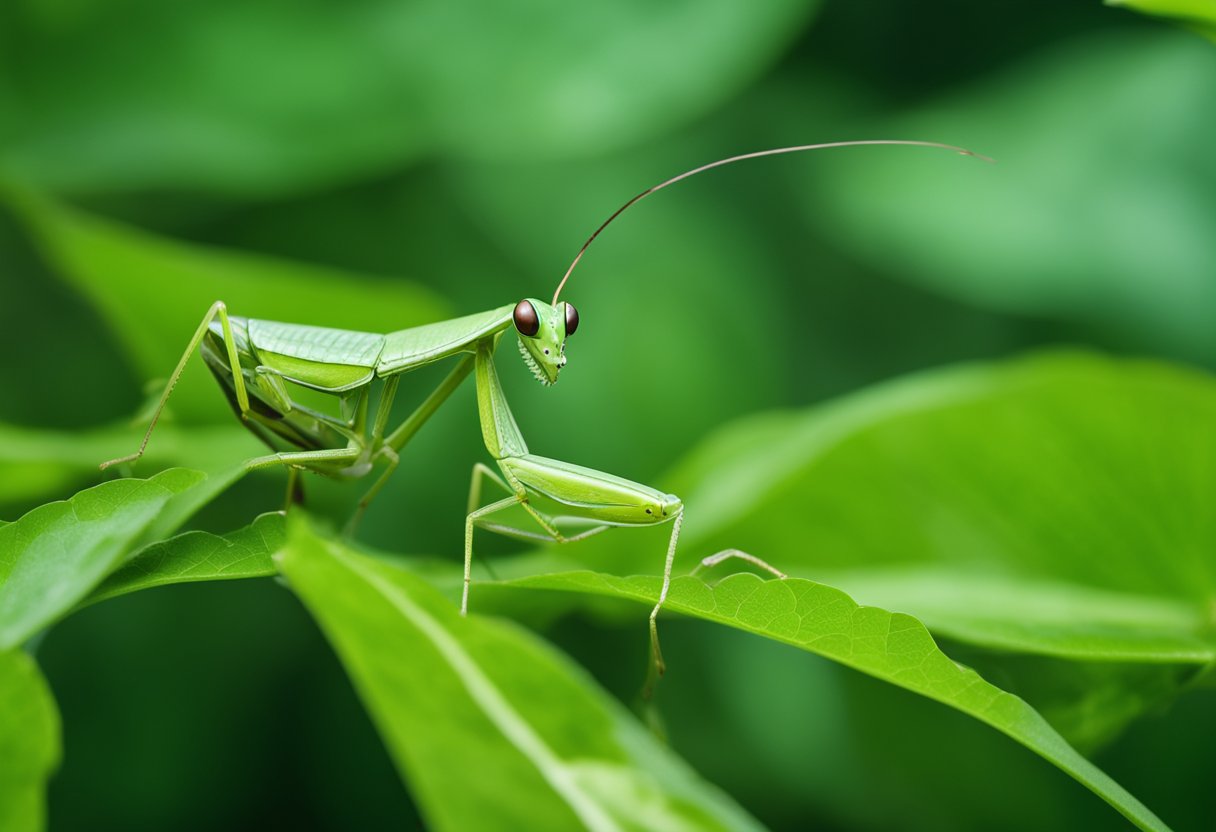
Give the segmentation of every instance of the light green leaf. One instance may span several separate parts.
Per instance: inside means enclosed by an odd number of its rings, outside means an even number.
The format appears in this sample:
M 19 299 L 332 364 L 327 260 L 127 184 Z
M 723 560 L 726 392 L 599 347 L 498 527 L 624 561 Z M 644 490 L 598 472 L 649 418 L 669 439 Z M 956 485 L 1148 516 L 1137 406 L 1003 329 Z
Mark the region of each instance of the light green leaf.
M 943 625 L 952 637 L 1003 649 L 1018 649 L 1079 658 L 1137 658 L 1149 661 L 1205 661 L 1213 645 L 1211 612 L 1216 586 L 1216 430 L 1216 382 L 1204 374 L 1155 362 L 1114 360 L 1080 353 L 1042 354 L 1001 364 L 967 366 L 911 376 L 800 414 L 769 415 L 731 425 L 706 442 L 664 483 L 689 505 L 682 547 L 686 559 L 733 545 L 767 560 L 783 570 L 816 578 L 833 574 L 846 591 Z
M 1148 14 L 1172 18 L 1187 27 L 1193 29 L 1211 39 L 1216 41 L 1216 0 L 1104 0 L 1109 5 L 1127 7 Z
M 1134 797 L 1071 747 L 1038 712 L 1023 700 L 992 685 L 970 669 L 958 664 L 938 648 L 925 626 L 911 616 L 856 604 L 846 593 L 824 585 L 796 578 L 764 581 L 751 574 L 737 574 L 712 587 L 691 576 L 674 579 L 664 609 L 684 613 L 780 641 L 830 659 L 955 708 L 999 730 L 1051 762 L 1096 793 L 1143 830 L 1166 830 L 1166 825 Z M 592 593 L 636 600 L 652 606 L 659 596 L 660 577 L 622 578 L 590 572 L 571 572 L 511 580 L 510 586 Z
M 69 500 L 45 504 L 0 530 L 0 648 L 7 649 L 19 645 L 71 609 L 140 546 L 168 535 L 197 510 L 244 472 L 242 467 L 227 475 L 210 475 L 185 469 L 171 469 L 146 480 L 121 478 L 81 491 Z
M 913 281 L 948 295 L 996 309 L 1078 322 L 1119 337 L 1124 345 L 1208 361 L 1216 357 L 1216 332 L 1210 313 L 1216 306 L 1216 248 L 1216 166 L 1208 141 L 1216 131 L 1216 70 L 1211 47 L 1186 33 L 1139 31 L 1066 40 L 996 78 L 970 84 L 962 91 L 902 115 L 884 113 L 859 131 L 867 134 L 930 137 L 970 147 L 996 158 L 996 165 L 903 149 L 838 154 L 829 164 L 792 166 L 792 174 L 806 176 L 803 189 L 809 216 L 861 260 L 872 263 L 893 277 Z
M 375 332 L 389 332 L 447 316 L 447 306 L 431 291 L 398 279 L 390 281 L 318 266 L 185 244 L 65 208 L 25 191 L 8 195 L 34 233 L 35 241 L 62 278 L 74 285 L 99 310 L 145 379 L 167 378 L 207 310 L 217 299 L 227 302 L 230 314 Z M 208 414 L 214 418 L 232 418 L 226 401 L 196 359 L 196 372 L 187 372 L 169 403 L 178 412 Z
M 97 466 L 103 461 L 126 455 L 138 448 L 147 424 L 116 425 L 76 430 L 54 430 L 0 424 L 0 505 L 17 502 L 29 504 L 62 494 L 103 477 Z M 200 426 L 184 429 L 162 420 L 139 466 L 143 470 L 155 470 L 176 466 L 218 474 L 232 468 L 241 461 L 264 452 L 264 447 L 245 429 L 235 424 L 228 426 Z
M 45 680 L 32 659 L 20 650 L 0 651 L 0 828 L 9 832 L 39 832 L 45 828 L 45 790 L 47 781 L 58 765 L 60 757 L 60 721 L 53 697 Z
M 663 748 L 573 664 L 528 633 L 500 620 L 460 617 L 452 605 L 420 578 L 313 535 L 302 521 L 290 527 L 288 547 L 277 557 L 280 567 L 335 646 L 431 828 L 456 830 L 637 829 L 757 829 L 757 824 Z
M 372 176 L 430 153 L 502 156 L 587 153 L 634 143 L 686 122 L 735 94 L 771 64 L 797 35 L 817 3 L 791 0 L 744 6 L 729 0 L 685 0 L 656 8 L 650 4 L 581 4 L 536 0 L 521 8 L 484 0 L 327 4 L 302 11 L 289 4 L 213 0 L 164 4 L 151 0 L 99 5 L 76 21 L 46 25 L 22 6 L 9 10 L 4 23 L 23 44 L 20 67 L 6 73 L 15 112 L 1 135 L 0 162 L 16 176 L 54 190 L 80 192 L 178 189 L 265 196 Z
M 251 525 L 222 536 L 199 531 L 192 531 L 147 546 L 139 551 L 123 566 L 111 574 L 82 603 L 89 604 L 148 588 L 197 581 L 226 580 L 273 576 L 277 571 L 270 557 L 281 548 L 285 539 L 284 518 L 281 512 L 261 514 Z

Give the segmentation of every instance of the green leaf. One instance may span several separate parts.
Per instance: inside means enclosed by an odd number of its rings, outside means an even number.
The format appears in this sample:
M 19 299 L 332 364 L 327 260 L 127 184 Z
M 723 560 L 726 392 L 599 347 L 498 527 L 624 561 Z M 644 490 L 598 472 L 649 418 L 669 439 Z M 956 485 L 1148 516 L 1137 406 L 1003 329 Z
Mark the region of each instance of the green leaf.
M 839 578 L 842 589 L 860 596 L 944 624 L 952 637 L 997 647 L 1084 658 L 1205 661 L 1213 645 L 1211 605 L 1216 593 L 1216 439 L 1216 382 L 1208 375 L 1156 362 L 1116 360 L 1082 353 L 1056 353 L 991 365 L 973 365 L 916 375 L 798 414 L 766 416 L 725 428 L 685 461 L 665 485 L 685 498 L 689 510 L 682 546 L 685 557 L 731 547 L 742 548 L 788 572 Z M 950 589 L 985 592 L 983 599 Z
M 147 424 L 116 425 L 76 430 L 54 430 L 0 424 L 0 505 L 20 502 L 30 504 L 65 493 L 102 477 L 98 467 L 100 462 L 126 455 L 138 448 Z M 245 429 L 236 425 L 218 427 L 200 426 L 184 429 L 161 420 L 139 467 L 154 470 L 177 466 L 217 474 L 231 469 L 240 461 L 264 452 L 264 447 Z
M 740 629 L 804 649 L 955 708 L 999 730 L 1051 762 L 1096 793 L 1143 830 L 1164 830 L 1168 827 L 1133 796 L 1072 748 L 1035 709 L 1019 698 L 992 685 L 942 652 L 924 625 L 910 616 L 873 607 L 861 607 L 842 591 L 804 579 L 762 580 L 751 574 L 737 574 L 712 587 L 689 575 L 674 579 L 664 608 Z M 662 581 L 656 577 L 621 578 L 592 572 L 571 572 L 512 580 L 510 586 L 592 593 L 655 604 Z
M 17 646 L 68 612 L 141 545 L 164 537 L 244 472 L 242 467 L 225 476 L 180 469 L 164 471 L 147 480 L 120 479 L 89 488 L 64 501 L 43 505 L 0 530 L 0 650 Z
M 199 531 L 191 531 L 160 542 L 153 543 L 140 550 L 123 566 L 111 574 L 83 602 L 89 604 L 149 588 L 187 582 L 225 580 L 271 576 L 277 573 L 271 556 L 282 547 L 285 537 L 284 518 L 281 512 L 261 514 L 251 525 L 222 536 Z
M 1216 0 L 1104 0 L 1109 5 L 1127 7 L 1148 14 L 1172 18 L 1182 24 L 1216 41 Z
M 230 314 L 376 332 L 389 332 L 447 316 L 447 307 L 433 292 L 401 280 L 389 281 L 318 266 L 189 245 L 65 208 L 27 192 L 13 191 L 9 199 L 31 227 L 37 245 L 63 278 L 75 286 L 101 313 L 146 379 L 166 378 L 208 309 L 217 299 L 227 302 Z M 226 401 L 197 359 L 198 371 L 186 373 L 169 403 L 178 412 L 208 414 L 214 418 L 232 418 Z M 156 286 L 173 288 L 171 292 L 150 290 Z
M 907 147 L 837 155 L 830 164 L 792 167 L 803 179 L 807 211 L 858 259 L 952 297 L 1000 310 L 1071 321 L 1118 336 L 1124 345 L 1210 362 L 1216 355 L 1216 327 L 1211 326 L 1211 310 L 1216 307 L 1216 248 L 1216 168 L 1208 145 L 1216 129 L 1216 69 L 1210 46 L 1184 33 L 1141 31 L 1068 40 L 995 77 L 904 114 L 883 114 L 856 129 L 866 134 L 929 137 L 961 144 L 996 158 L 995 166 Z M 1078 118 L 1078 102 L 1085 102 L 1084 118 Z
M 287 548 L 277 557 L 280 567 L 333 644 L 433 829 L 754 829 L 758 827 L 724 796 L 702 781 L 660 745 L 569 660 L 528 633 L 500 620 L 460 617 L 453 605 L 420 578 L 312 535 L 303 521 L 292 523 Z
M 45 790 L 47 781 L 58 765 L 60 757 L 60 721 L 54 700 L 48 685 L 32 659 L 20 650 L 0 651 L 0 828 L 9 832 L 38 832 L 45 828 Z
M 727 548 L 742 548 L 787 572 L 836 585 L 861 603 L 914 615 L 936 633 L 992 652 L 982 665 L 1025 694 L 1071 739 L 1088 747 L 1113 736 L 1128 720 L 1185 689 L 1196 670 L 1216 658 L 1216 578 L 1212 556 L 1216 544 L 1216 384 L 1208 375 L 1154 362 L 1113 360 L 1093 355 L 1060 352 L 992 365 L 965 366 L 911 376 L 808 411 L 759 415 L 728 426 L 705 442 L 662 485 L 685 499 L 687 514 L 676 569 L 687 571 L 697 558 Z M 664 541 L 637 531 L 624 551 L 615 535 L 571 547 L 568 556 L 600 572 L 655 572 Z M 1028 662 L 1004 660 L 1012 651 L 1078 662 L 1121 662 L 1143 668 L 1110 675 L 1095 667 L 1063 670 L 1047 687 L 1021 675 Z M 1120 703 L 1118 707 L 1086 709 L 1097 697 Z
M 81 192 L 178 189 L 263 196 L 373 176 L 429 153 L 504 156 L 587 153 L 634 143 L 691 120 L 735 94 L 780 56 L 817 4 L 791 0 L 744 6 L 729 0 L 686 0 L 657 9 L 649 4 L 598 4 L 592 7 L 540 0 L 518 9 L 487 0 L 337 4 L 301 10 L 289 4 L 213 0 L 164 4 L 151 0 L 135 1 L 99 5 L 87 14 L 50 24 L 24 6 L 3 9 L 12 47 L 1 56 L 15 116 L 1 134 L 0 160 L 15 176 L 54 190 Z

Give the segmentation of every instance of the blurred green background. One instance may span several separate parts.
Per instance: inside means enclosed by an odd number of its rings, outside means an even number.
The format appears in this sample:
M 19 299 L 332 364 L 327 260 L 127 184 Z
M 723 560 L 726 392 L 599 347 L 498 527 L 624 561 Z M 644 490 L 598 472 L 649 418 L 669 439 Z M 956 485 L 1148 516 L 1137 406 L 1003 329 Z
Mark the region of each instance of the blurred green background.
M 4 520 L 92 481 L 94 428 L 127 422 L 145 403 L 147 381 L 165 377 L 210 301 L 222 298 L 236 314 L 381 331 L 548 295 L 584 237 L 626 198 L 662 178 L 725 155 L 789 144 L 869 138 L 931 139 L 975 148 L 998 165 L 916 148 L 853 149 L 759 161 L 707 174 L 640 204 L 592 247 L 565 295 L 583 315 L 560 386 L 542 391 L 508 350 L 499 371 L 534 451 L 652 483 L 718 425 L 753 411 L 808 405 L 919 369 L 1065 343 L 1216 368 L 1216 48 L 1193 33 L 1094 2 L 827 2 L 699 0 L 589 4 L 528 2 L 13 0 L 0 6 L 0 420 L 66 447 L 57 467 L 7 460 L 0 504 Z M 418 818 L 339 665 L 299 603 L 271 581 L 174 587 L 91 608 L 55 629 L 38 651 L 65 718 L 65 761 L 50 794 L 51 829 L 411 828 Z M 673 746 L 760 819 L 777 829 L 1122 829 L 1116 814 L 1060 772 L 967 717 L 826 662 L 733 632 L 674 620 L 665 631 L 672 673 L 662 695 Z M 427 427 L 366 519 L 360 539 L 385 551 L 458 556 L 469 467 L 483 456 L 471 387 L 462 390 Z M 1139 723 L 1097 755 L 1097 763 L 1180 829 L 1204 828 L 1215 812 L 1216 698 L 1207 690 Z M 548 634 L 623 699 L 632 696 L 645 649 L 637 624 L 572 614 L 549 623 Z M 281 476 L 251 477 L 200 517 L 202 527 L 227 531 L 281 501 Z M 223 400 L 197 361 L 172 405 L 171 422 L 229 424 Z M 362 490 L 309 481 L 311 500 L 339 518 Z M 239 460 L 249 446 L 182 451 Z M 420 374 L 403 410 L 433 376 Z

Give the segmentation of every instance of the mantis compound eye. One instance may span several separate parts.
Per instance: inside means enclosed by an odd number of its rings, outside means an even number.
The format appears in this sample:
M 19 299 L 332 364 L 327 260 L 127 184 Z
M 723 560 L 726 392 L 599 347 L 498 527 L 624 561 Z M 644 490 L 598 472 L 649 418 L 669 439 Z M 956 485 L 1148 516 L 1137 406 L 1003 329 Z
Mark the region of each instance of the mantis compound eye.
M 538 314 L 531 302 L 525 299 L 520 301 L 516 306 L 513 312 L 513 322 L 518 332 L 525 336 L 535 336 L 539 330 L 540 323 Z
M 568 337 L 576 332 L 579 322 L 579 315 L 575 307 L 568 302 L 565 305 L 565 335 Z

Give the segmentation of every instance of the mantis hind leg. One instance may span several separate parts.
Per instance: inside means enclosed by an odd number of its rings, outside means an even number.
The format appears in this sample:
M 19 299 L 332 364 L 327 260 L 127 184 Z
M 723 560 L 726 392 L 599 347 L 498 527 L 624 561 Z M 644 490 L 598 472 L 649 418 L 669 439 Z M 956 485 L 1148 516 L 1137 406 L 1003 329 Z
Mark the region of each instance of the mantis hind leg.
M 249 401 L 247 392 L 239 370 L 240 365 L 237 349 L 226 310 L 226 305 L 221 301 L 217 301 L 209 309 L 176 366 L 155 409 L 150 423 L 138 449 L 134 454 L 105 461 L 99 466 L 102 471 L 113 465 L 137 461 L 144 453 L 152 433 L 164 409 L 190 358 L 208 332 L 211 322 L 218 316 L 221 322 L 224 342 L 230 365 L 234 370 L 233 376 L 235 391 L 242 417 L 245 418 L 249 411 Z

